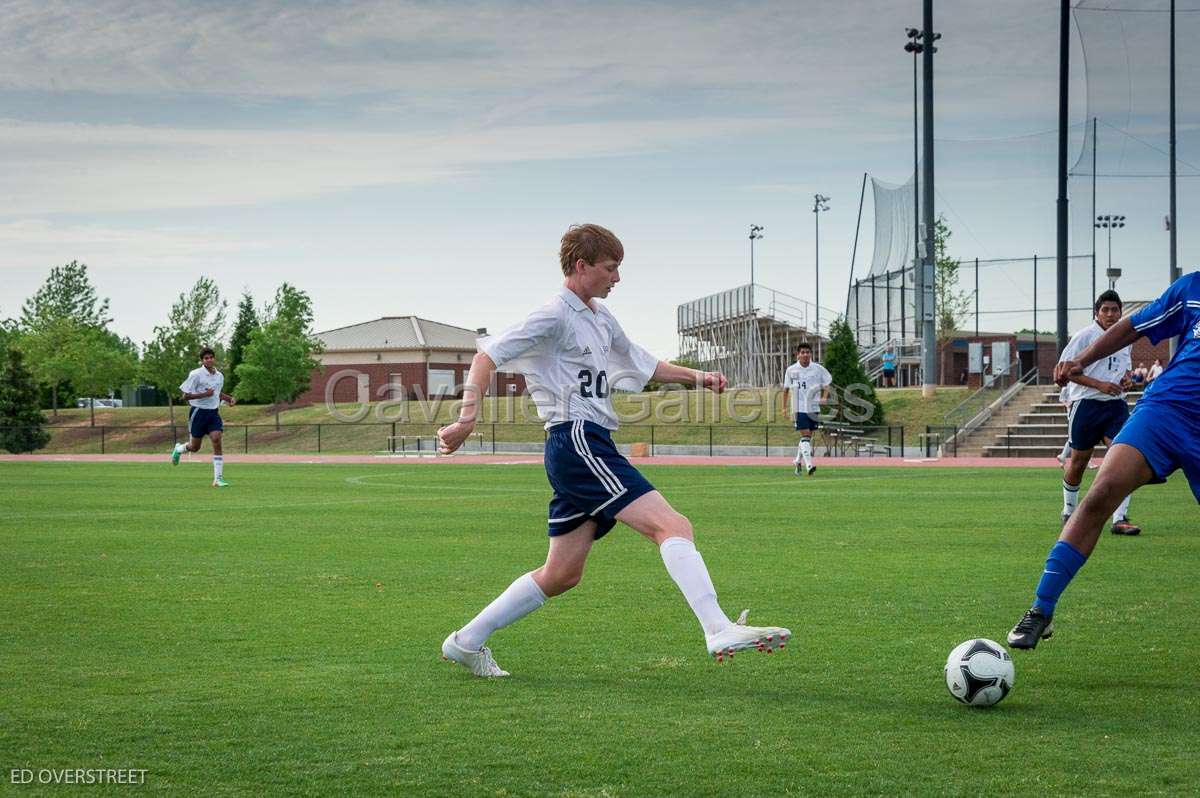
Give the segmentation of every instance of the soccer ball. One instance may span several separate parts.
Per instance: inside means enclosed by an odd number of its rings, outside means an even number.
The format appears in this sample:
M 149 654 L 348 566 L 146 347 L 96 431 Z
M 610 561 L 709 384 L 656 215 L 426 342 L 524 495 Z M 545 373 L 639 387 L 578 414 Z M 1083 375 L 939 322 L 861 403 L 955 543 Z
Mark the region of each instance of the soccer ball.
M 961 643 L 950 652 L 945 667 L 945 678 L 947 687 L 951 695 L 960 702 L 977 707 L 991 706 L 1001 701 L 1010 691 L 1014 682 L 1015 670 L 1011 657 L 1004 647 L 989 639 L 977 638 Z

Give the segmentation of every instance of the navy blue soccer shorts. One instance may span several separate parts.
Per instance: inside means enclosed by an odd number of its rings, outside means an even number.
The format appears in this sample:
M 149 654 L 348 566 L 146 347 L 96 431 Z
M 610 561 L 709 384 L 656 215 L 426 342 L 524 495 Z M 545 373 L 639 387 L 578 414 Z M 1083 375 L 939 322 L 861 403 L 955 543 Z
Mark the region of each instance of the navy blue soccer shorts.
M 795 429 L 799 431 L 815 431 L 819 426 L 819 421 L 816 414 L 800 413 L 795 413 Z
M 1101 400 L 1097 399 L 1082 399 L 1073 403 L 1069 411 L 1068 418 L 1069 445 L 1073 450 L 1084 451 L 1091 450 L 1105 439 L 1114 440 L 1130 416 L 1125 399 Z
M 223 431 L 223 423 L 218 410 L 201 408 L 192 406 L 189 413 L 189 435 L 194 438 L 202 438 L 214 431 L 218 432 Z
M 572 421 L 554 425 L 550 428 L 546 444 L 544 460 L 547 476 L 554 493 L 549 503 L 548 534 L 553 537 L 568 533 L 589 520 L 596 522 L 595 540 L 601 538 L 614 527 L 617 513 L 641 496 L 655 489 L 619 452 L 606 428 L 589 421 Z
M 1114 444 L 1125 444 L 1139 450 L 1155 474 L 1150 483 L 1162 483 L 1177 469 L 1183 470 L 1195 498 L 1200 502 L 1200 421 L 1193 408 L 1183 408 L 1169 402 L 1148 402 L 1143 399 L 1136 406 L 1128 422 L 1114 440 Z

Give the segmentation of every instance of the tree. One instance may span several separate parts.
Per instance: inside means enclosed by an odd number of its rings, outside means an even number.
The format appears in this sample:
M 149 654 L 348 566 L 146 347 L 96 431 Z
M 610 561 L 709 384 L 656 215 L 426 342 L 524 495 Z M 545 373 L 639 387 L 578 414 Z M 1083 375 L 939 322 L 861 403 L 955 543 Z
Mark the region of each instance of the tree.
M 880 426 L 885 423 L 884 413 L 875 393 L 873 385 L 860 360 L 858 347 L 851 328 L 844 318 L 839 318 L 830 326 L 830 339 L 825 348 L 823 364 L 830 373 L 837 396 L 837 402 L 833 413 L 836 420 L 859 425 Z
M 92 399 L 97 395 L 110 393 L 116 388 L 130 380 L 137 371 L 137 359 L 136 348 L 126 339 L 122 339 L 112 333 L 93 327 L 84 327 L 69 340 L 62 356 L 70 373 L 72 385 Z M 88 401 L 91 408 L 91 425 L 95 425 L 94 401 Z
M 249 343 L 252 334 L 260 325 L 251 294 L 246 289 L 238 306 L 238 315 L 231 338 L 228 354 L 227 370 L 226 393 L 233 395 L 237 385 L 237 368 L 244 360 L 246 347 Z
M 44 447 L 49 442 L 50 436 L 43 428 L 47 420 L 39 408 L 39 393 L 37 384 L 31 373 L 25 368 L 21 351 L 10 346 L 0 350 L 0 446 L 14 454 L 31 452 Z
M 971 307 L 972 293 L 958 289 L 960 260 L 948 256 L 946 252 L 947 243 L 952 234 L 943 216 L 939 216 L 935 226 L 935 262 L 936 266 L 934 291 L 937 310 L 937 339 L 939 344 L 951 338 L 968 316 Z
M 277 291 L 274 300 L 264 311 L 265 322 L 252 333 L 245 351 L 244 361 L 237 367 L 238 384 L 236 399 L 273 403 L 277 429 L 279 425 L 280 404 L 290 401 L 309 388 L 312 371 L 320 366 L 313 356 L 324 350 L 311 328 L 313 317 L 311 301 L 306 293 L 284 282 Z
M 174 402 L 179 386 L 190 370 L 196 366 L 201 348 L 208 346 L 219 349 L 221 336 L 225 326 L 227 304 L 221 297 L 213 280 L 201 277 L 187 293 L 181 293 L 171 308 L 166 326 L 154 327 L 154 339 L 145 343 L 141 369 L 141 377 L 167 394 L 171 423 L 175 423 Z
M 24 329 L 19 338 L 19 346 L 28 359 L 29 367 L 37 382 L 50 387 L 53 414 L 57 418 L 59 389 L 69 382 L 71 375 L 71 362 L 65 355 L 75 338 L 82 334 L 84 328 L 69 318 L 43 319 L 36 329 Z
M 57 417 L 59 388 L 69 381 L 71 364 L 63 355 L 87 329 L 105 331 L 111 319 L 108 315 L 108 299 L 99 300 L 87 274 L 87 265 L 72 261 L 64 266 L 53 268 L 48 279 L 38 291 L 23 304 L 19 326 L 21 337 L 20 345 L 28 359 L 29 367 L 39 382 L 50 387 L 53 412 Z
M 108 317 L 109 304 L 108 299 L 99 300 L 87 274 L 87 265 L 72 261 L 64 266 L 52 268 L 49 278 L 35 294 L 23 304 L 20 325 L 27 331 L 37 330 L 46 322 L 67 318 L 81 326 L 104 328 L 113 320 Z

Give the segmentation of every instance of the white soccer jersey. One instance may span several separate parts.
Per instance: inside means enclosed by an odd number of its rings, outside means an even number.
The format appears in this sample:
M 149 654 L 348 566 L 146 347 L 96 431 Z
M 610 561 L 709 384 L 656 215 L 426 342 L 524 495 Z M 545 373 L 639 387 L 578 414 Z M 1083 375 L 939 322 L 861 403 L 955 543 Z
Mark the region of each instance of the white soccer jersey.
M 220 394 L 223 388 L 224 377 L 220 371 L 209 372 L 205 367 L 201 366 L 190 372 L 185 380 L 179 387 L 182 393 L 200 393 L 213 387 L 213 395 L 198 399 L 188 400 L 191 406 L 203 409 L 217 409 L 220 405 Z
M 1084 369 L 1083 375 L 1101 381 L 1119 384 L 1132 367 L 1131 354 L 1131 347 L 1127 346 L 1113 354 L 1097 361 Z M 1095 321 L 1075 334 L 1061 354 L 1060 361 L 1076 360 L 1080 354 L 1105 332 Z M 1117 400 L 1124 400 L 1124 392 L 1119 396 L 1112 396 L 1094 388 L 1070 382 L 1061 390 L 1060 401 L 1069 404 L 1080 399 Z
M 611 390 L 640 391 L 654 373 L 660 359 L 630 341 L 611 312 L 600 301 L 593 300 L 594 311 L 572 291 L 564 287 L 557 296 L 533 312 L 522 322 L 498 335 L 479 339 L 476 346 L 494 361 L 498 369 L 525 374 L 529 392 L 547 429 L 557 423 L 580 420 L 591 421 L 613 431 L 620 426 L 611 401 Z
M 823 387 L 832 384 L 831 374 L 820 364 L 812 361 L 806 368 L 796 362 L 786 369 L 782 387 L 789 389 L 792 394 L 791 404 L 793 413 L 815 414 L 820 412 L 819 400 L 822 395 Z

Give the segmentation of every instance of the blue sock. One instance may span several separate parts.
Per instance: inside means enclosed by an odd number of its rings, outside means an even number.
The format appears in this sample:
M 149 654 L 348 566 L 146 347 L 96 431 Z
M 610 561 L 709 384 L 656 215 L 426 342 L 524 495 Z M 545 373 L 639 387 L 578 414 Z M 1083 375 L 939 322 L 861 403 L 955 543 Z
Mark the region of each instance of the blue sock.
M 1044 571 L 1037 587 L 1034 605 L 1048 616 L 1052 616 L 1059 598 L 1071 580 L 1088 558 L 1067 542 L 1059 540 L 1051 550 L 1047 559 Z

